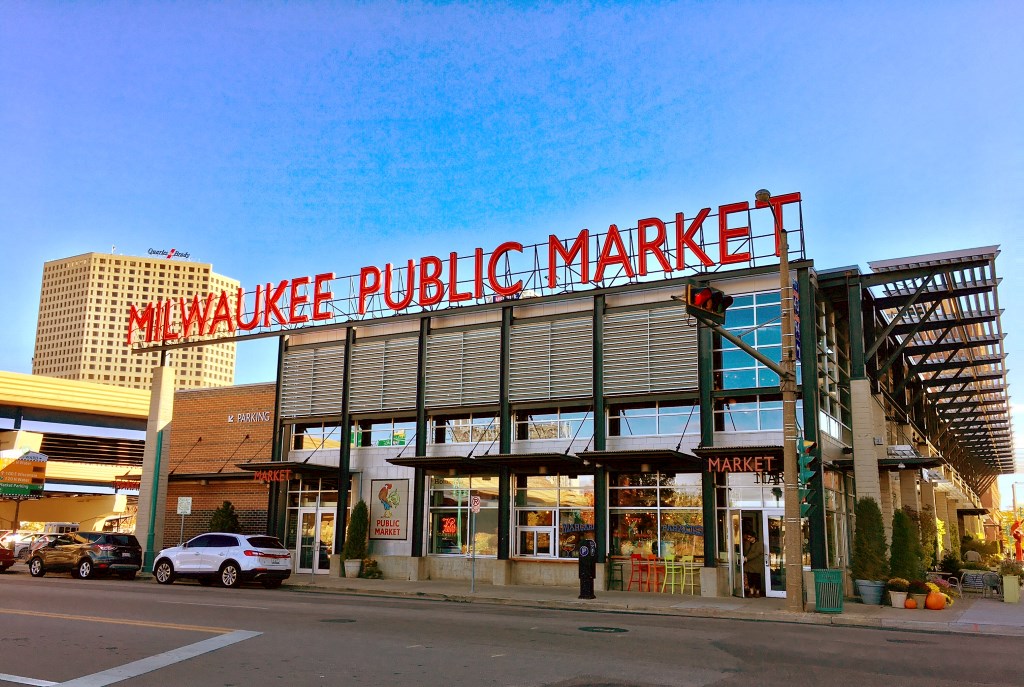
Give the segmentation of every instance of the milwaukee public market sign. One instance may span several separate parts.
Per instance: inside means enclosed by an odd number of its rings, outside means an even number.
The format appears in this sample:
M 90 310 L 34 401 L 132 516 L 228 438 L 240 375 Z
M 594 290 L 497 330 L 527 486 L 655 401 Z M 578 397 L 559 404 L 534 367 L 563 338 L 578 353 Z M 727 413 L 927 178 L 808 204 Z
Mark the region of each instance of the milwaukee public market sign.
M 549 235 L 547 242 L 528 246 L 516 241 L 505 241 L 489 252 L 477 247 L 471 254 L 450 253 L 446 258 L 430 256 L 406 260 L 405 264 L 362 267 L 357 275 L 338 277 L 333 271 L 260 284 L 248 291 L 243 289 L 130 305 L 126 343 L 144 348 L 252 336 L 376 318 L 403 313 L 439 310 L 497 301 L 549 295 L 691 275 L 733 267 L 749 267 L 778 262 L 780 233 L 784 226 L 791 235 L 799 233 L 799 241 L 789 240 L 791 256 L 804 258 L 801 199 L 799 192 L 772 197 L 768 202 L 720 204 L 716 216 L 707 206 L 688 219 L 681 211 L 668 221 L 653 217 L 638 220 L 636 227 L 622 230 L 612 223 L 603 234 L 583 229 L 571 240 Z

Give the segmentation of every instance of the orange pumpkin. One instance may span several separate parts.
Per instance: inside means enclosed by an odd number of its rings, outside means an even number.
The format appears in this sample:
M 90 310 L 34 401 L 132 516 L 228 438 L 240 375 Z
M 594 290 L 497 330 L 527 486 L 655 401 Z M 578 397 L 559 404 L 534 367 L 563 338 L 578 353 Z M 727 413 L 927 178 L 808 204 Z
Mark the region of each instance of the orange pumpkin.
M 905 601 L 904 605 L 905 609 L 916 609 L 918 606 L 916 600 L 909 596 Z
M 943 610 L 946 605 L 946 601 L 945 596 L 941 593 L 932 591 L 927 595 L 925 603 L 925 608 L 932 610 Z

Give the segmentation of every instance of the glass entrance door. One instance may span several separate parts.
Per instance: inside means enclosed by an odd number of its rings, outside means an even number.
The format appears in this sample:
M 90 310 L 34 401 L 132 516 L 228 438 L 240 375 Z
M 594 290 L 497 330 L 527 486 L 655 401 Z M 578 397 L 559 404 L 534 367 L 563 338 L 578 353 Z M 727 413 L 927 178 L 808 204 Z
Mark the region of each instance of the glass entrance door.
M 335 515 L 333 511 L 314 509 L 298 509 L 300 535 L 298 538 L 296 555 L 297 565 L 296 571 L 301 572 L 321 574 L 328 574 L 330 565 L 330 556 L 334 551 Z
M 786 594 L 786 581 L 784 539 L 785 534 L 784 517 L 784 511 L 771 509 L 763 511 L 763 540 L 765 544 L 765 596 L 783 598 Z

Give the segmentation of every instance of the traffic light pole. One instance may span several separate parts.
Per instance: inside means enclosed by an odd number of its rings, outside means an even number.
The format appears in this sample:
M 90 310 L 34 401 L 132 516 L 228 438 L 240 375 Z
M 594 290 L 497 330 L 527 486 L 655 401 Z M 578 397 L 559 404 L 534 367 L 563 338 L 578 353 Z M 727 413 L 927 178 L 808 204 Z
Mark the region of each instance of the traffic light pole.
M 779 234 L 782 355 L 780 381 L 783 404 L 783 477 L 785 490 L 784 535 L 787 611 L 804 613 L 803 584 L 801 509 L 799 491 L 797 448 L 795 352 L 793 320 L 793 297 L 788 258 L 788 240 L 786 230 L 780 228 Z
M 686 297 L 671 296 L 675 300 L 683 300 L 686 304 L 688 313 L 779 375 L 783 401 L 783 478 L 785 490 L 784 531 L 784 546 L 787 610 L 804 613 L 803 586 L 801 507 L 797 445 L 794 307 L 794 300 L 788 260 L 788 237 L 778 218 L 776 218 L 779 239 L 782 354 L 781 365 L 774 362 L 722 326 L 724 318 L 715 317 L 705 309 L 692 302 L 692 288 L 688 288 Z

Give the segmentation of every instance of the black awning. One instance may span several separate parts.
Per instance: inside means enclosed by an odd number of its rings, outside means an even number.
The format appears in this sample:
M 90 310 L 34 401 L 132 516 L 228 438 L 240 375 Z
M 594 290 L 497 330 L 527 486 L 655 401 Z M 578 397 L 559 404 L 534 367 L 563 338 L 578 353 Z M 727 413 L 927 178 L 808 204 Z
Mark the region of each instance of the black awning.
M 326 474 L 336 475 L 339 468 L 336 466 L 306 463 L 301 461 L 266 461 L 260 462 L 237 463 L 236 467 L 250 472 L 266 471 L 289 470 L 296 474 L 305 474 L 322 476 Z
M 585 465 L 581 459 L 574 455 L 563 453 L 555 453 L 526 452 L 506 454 L 485 454 L 474 456 L 471 460 L 483 465 L 492 466 L 492 472 L 504 466 L 514 472 L 551 473 L 549 474 L 570 472 L 574 473 L 591 471 L 592 469 Z
M 694 455 L 670 449 L 634 449 L 630 450 L 616 450 L 588 451 L 578 454 L 579 458 L 594 465 L 621 472 L 627 471 L 634 472 L 656 471 L 670 473 L 698 473 L 702 471 L 702 461 Z
M 957 513 L 963 515 L 987 515 L 990 511 L 990 509 L 969 507 L 970 508 L 957 508 Z
M 909 457 L 901 458 L 892 457 L 877 460 L 878 469 L 884 471 L 894 471 L 906 469 L 925 469 L 939 467 L 943 464 L 942 459 L 938 457 Z M 853 458 L 840 458 L 824 465 L 827 467 L 831 466 L 834 470 L 847 471 L 853 470 L 854 462 Z

